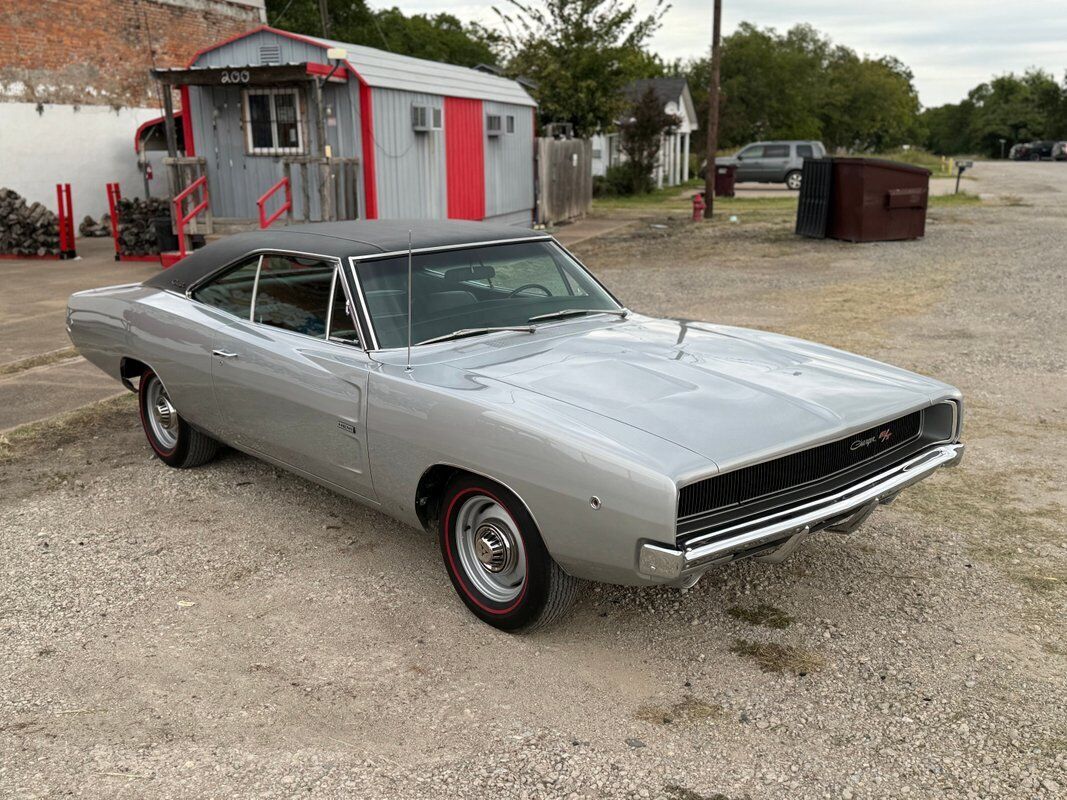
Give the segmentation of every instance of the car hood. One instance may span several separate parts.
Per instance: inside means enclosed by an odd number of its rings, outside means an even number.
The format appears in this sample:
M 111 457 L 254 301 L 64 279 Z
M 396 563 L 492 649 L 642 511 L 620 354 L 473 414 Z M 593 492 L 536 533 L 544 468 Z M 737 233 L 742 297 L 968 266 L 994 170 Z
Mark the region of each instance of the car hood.
M 594 412 L 682 446 L 727 470 L 780 453 L 834 439 L 930 404 L 933 400 L 958 394 L 946 384 L 831 348 L 765 332 L 713 325 L 636 317 L 615 323 L 580 327 L 575 332 L 461 358 L 454 367 Z

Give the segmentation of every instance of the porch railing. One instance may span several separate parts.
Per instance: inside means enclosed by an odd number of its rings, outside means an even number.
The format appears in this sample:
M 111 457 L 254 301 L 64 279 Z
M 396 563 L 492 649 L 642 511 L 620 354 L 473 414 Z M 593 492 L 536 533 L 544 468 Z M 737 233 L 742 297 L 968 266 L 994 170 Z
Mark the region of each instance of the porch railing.
M 174 218 L 176 226 L 180 257 L 183 258 L 187 255 L 185 229 L 186 225 L 198 215 L 209 207 L 209 199 L 206 175 L 203 175 L 173 198 Z M 198 189 L 202 189 L 202 200 L 187 213 L 184 212 L 184 201 Z
M 291 182 L 289 177 L 284 177 L 275 184 L 256 200 L 259 212 L 260 229 L 266 229 L 283 214 L 287 213 L 288 220 L 292 222 L 292 205 Z M 283 204 L 268 217 L 266 213 L 266 204 L 273 195 L 284 187 L 285 199 Z

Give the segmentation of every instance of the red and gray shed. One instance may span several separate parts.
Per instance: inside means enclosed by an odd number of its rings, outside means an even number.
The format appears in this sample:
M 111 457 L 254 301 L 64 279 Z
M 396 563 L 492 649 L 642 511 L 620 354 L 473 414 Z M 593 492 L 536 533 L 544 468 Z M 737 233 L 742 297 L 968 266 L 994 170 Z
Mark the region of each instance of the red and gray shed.
M 347 168 L 331 180 L 351 181 L 349 188 L 331 186 L 332 198 L 348 191 L 359 218 L 443 218 L 484 220 L 530 226 L 534 207 L 534 119 L 536 103 L 518 82 L 477 70 L 398 55 L 368 47 L 290 33 L 264 26 L 199 51 L 184 70 L 155 70 L 161 83 L 180 88 L 184 110 L 181 119 L 186 156 L 202 157 L 215 219 L 255 220 L 257 199 L 288 172 L 292 176 L 295 217 L 302 218 L 301 199 L 307 197 L 311 219 L 322 218 L 318 186 L 300 186 L 302 174 L 310 185 L 318 179 L 302 165 L 327 156 Z M 345 50 L 344 59 L 328 59 L 331 47 Z

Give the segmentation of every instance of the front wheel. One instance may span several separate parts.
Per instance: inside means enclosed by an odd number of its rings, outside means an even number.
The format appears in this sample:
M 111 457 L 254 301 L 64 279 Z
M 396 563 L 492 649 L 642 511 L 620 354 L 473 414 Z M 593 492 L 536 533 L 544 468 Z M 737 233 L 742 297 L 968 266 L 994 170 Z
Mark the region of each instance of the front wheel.
M 800 171 L 795 170 L 789 172 L 786 176 L 786 184 L 788 189 L 795 191 L 801 189 L 802 175 Z
M 177 412 L 163 383 L 150 368 L 142 374 L 138 389 L 138 402 L 141 421 L 147 439 L 155 454 L 167 465 L 178 468 L 191 468 L 210 461 L 218 452 L 218 442 L 190 426 Z
M 485 479 L 474 476 L 461 476 L 452 482 L 444 494 L 440 519 L 440 541 L 444 563 L 454 587 L 470 611 L 483 621 L 499 629 L 511 632 L 526 632 L 551 623 L 563 616 L 573 602 L 581 582 L 564 572 L 549 554 L 533 520 L 523 504 L 509 491 Z

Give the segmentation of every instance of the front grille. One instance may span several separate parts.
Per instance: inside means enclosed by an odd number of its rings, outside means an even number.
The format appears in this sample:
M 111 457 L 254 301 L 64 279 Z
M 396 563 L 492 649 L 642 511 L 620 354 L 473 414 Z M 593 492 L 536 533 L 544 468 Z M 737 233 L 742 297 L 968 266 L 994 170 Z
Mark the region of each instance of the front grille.
M 922 428 L 922 411 L 914 413 L 836 441 L 779 458 L 719 475 L 682 487 L 679 493 L 678 520 L 727 509 L 824 479 L 872 460 L 918 437 Z

